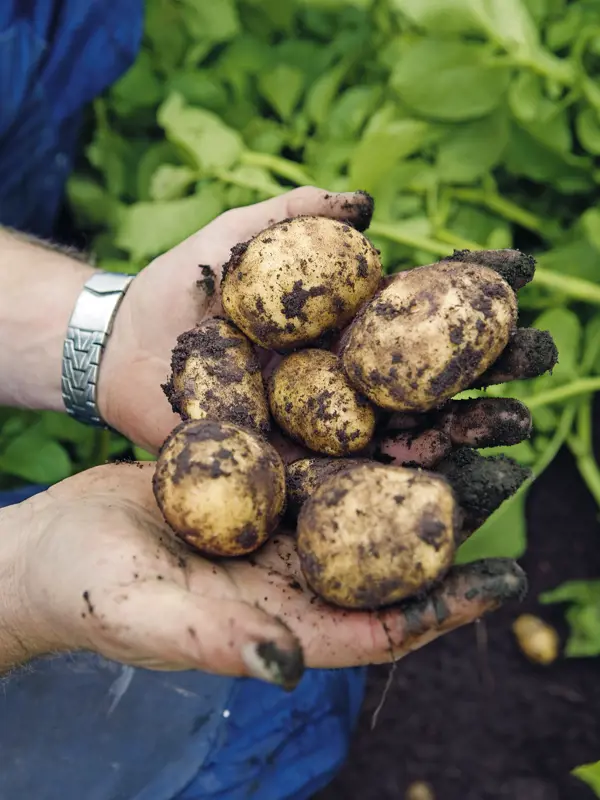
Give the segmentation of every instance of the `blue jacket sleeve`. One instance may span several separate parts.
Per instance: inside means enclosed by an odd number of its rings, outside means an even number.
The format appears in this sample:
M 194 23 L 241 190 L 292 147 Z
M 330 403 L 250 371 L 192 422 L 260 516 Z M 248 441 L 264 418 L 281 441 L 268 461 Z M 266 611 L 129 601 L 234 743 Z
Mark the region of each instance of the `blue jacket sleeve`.
M 83 107 L 101 93 L 131 65 L 140 45 L 143 26 L 143 0 L 2 0 L 0 6 L 0 223 L 43 236 L 50 236 L 63 195 L 65 182 L 71 170 L 78 141 L 80 117 Z

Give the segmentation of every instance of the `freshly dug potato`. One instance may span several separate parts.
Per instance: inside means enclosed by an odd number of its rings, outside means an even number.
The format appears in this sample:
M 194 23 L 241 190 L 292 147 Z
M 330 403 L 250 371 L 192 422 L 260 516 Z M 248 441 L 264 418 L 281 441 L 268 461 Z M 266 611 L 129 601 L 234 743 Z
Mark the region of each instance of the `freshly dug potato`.
M 237 245 L 224 269 L 222 285 L 222 303 L 227 316 L 255 343 L 265 348 L 283 352 L 313 343 L 329 331 L 340 329 L 354 317 L 360 306 L 372 297 L 378 288 L 382 277 L 382 270 L 378 252 L 363 235 L 350 225 L 327 218 L 306 216 L 280 222 L 266 229 L 248 243 Z
M 422 267 L 402 273 L 363 309 L 347 333 L 341 358 L 350 381 L 376 405 L 389 410 L 421 412 L 430 410 L 467 387 L 495 361 L 504 349 L 516 324 L 517 305 L 515 292 L 497 272 L 481 265 L 451 261 Z
M 362 450 L 370 441 L 375 430 L 375 413 L 372 405 L 350 385 L 339 360 L 334 354 L 324 350 L 308 349 L 290 355 L 283 359 L 270 378 L 268 385 L 268 397 L 271 411 L 278 424 L 291 438 L 316 452 L 334 456 L 341 456 Z
M 286 487 L 287 509 L 291 516 L 297 516 L 303 504 L 327 478 L 344 470 L 363 464 L 374 463 L 369 459 L 364 459 L 315 457 L 299 459 L 286 465 Z
M 270 416 L 259 362 L 249 340 L 226 319 L 210 318 L 178 337 L 176 346 L 173 351 L 171 364 L 172 372 L 170 379 L 163 387 L 174 411 L 184 419 L 211 419 L 228 422 L 266 434 L 270 429 Z
M 446 480 L 434 474 L 400 467 L 371 464 L 354 467 L 330 477 L 304 503 L 298 519 L 298 550 L 303 572 L 311 588 L 325 600 L 342 607 L 360 609 L 374 609 L 395 603 L 406 597 L 417 594 L 439 581 L 452 564 L 455 548 L 455 531 L 457 508 L 452 490 Z
M 165 519 L 177 535 L 204 554 L 215 556 L 237 556 L 249 553 L 262 545 L 276 526 L 285 504 L 285 475 L 283 463 L 274 448 L 261 438 L 229 423 L 206 420 L 185 421 L 173 431 L 163 445 L 157 461 L 153 484 L 155 496 Z

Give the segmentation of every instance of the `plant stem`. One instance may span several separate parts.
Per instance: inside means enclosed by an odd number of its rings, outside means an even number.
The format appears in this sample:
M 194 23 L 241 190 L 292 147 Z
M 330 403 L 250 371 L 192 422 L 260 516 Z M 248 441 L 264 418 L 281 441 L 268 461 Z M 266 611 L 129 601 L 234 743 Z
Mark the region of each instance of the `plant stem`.
M 592 427 L 592 397 L 588 398 L 578 404 L 577 433 L 569 437 L 568 445 L 576 460 L 577 466 L 589 490 L 600 508 L 600 470 L 594 456 L 593 450 Z
M 532 481 L 537 479 L 553 460 L 567 439 L 571 430 L 577 410 L 577 402 L 572 402 L 564 408 L 554 435 L 532 468 Z
M 593 378 L 581 378 L 568 385 L 562 386 L 530 397 L 527 401 L 528 408 L 531 410 L 555 403 L 562 402 L 569 399 L 583 395 L 592 393 L 600 390 L 600 378 L 597 377 Z
M 471 204 L 482 205 L 506 219 L 538 234 L 544 237 L 544 221 L 530 212 L 498 194 L 484 191 L 479 189 L 457 188 L 451 193 L 454 198 Z
M 415 235 L 408 232 L 404 226 L 387 223 L 373 222 L 370 227 L 368 233 L 374 236 L 378 236 L 408 247 L 426 251 L 439 256 L 446 256 L 452 254 L 453 248 L 442 242 L 425 236 Z
M 241 163 L 250 166 L 262 167 L 298 185 L 312 185 L 314 182 L 310 175 L 298 164 L 288 159 L 266 153 L 256 152 L 247 150 L 242 153 L 241 159 Z
M 534 280 L 536 285 L 562 292 L 571 299 L 575 300 L 579 300 L 595 305 L 600 305 L 600 286 L 596 283 L 575 277 L 558 273 L 542 268 L 537 268 L 535 274 Z

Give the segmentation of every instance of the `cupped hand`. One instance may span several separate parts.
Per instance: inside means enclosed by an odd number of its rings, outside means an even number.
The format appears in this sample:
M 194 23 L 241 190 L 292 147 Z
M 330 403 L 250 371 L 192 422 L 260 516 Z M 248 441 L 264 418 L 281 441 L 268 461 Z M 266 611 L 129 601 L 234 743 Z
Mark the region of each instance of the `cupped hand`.
M 21 639 L 36 642 L 35 653 L 84 649 L 130 665 L 159 670 L 198 669 L 223 675 L 252 676 L 292 689 L 302 675 L 304 667 L 333 668 L 380 663 L 396 659 L 477 618 L 524 591 L 526 578 L 514 563 L 500 559 L 454 568 L 441 586 L 422 597 L 379 612 L 347 611 L 329 606 L 316 597 L 306 585 L 300 569 L 293 538 L 281 532 L 250 559 L 206 561 L 174 538 L 162 519 L 151 490 L 153 465 L 112 464 L 82 472 L 12 510 L 12 527 L 19 530 L 20 554 L 16 579 L 19 605 L 28 613 L 22 617 Z
M 368 228 L 373 211 L 372 198 L 361 192 L 335 194 L 312 187 L 302 187 L 274 199 L 226 212 L 176 247 L 156 259 L 137 276 L 121 304 L 101 367 L 99 389 L 100 411 L 110 425 L 151 452 L 156 452 L 178 420 L 161 388 L 169 376 L 171 352 L 179 335 L 192 328 L 207 316 L 222 313 L 219 288 L 223 264 L 229 259 L 231 247 L 249 239 L 274 222 L 301 215 L 319 215 L 347 221 L 362 230 Z M 406 417 L 396 419 L 390 435 L 377 445 L 399 463 L 406 461 L 431 466 L 452 445 L 476 442 L 475 446 L 513 444 L 529 435 L 529 415 L 521 405 L 500 399 L 487 402 L 484 414 L 473 405 L 460 407 L 455 403 L 450 414 L 431 415 L 412 422 Z M 500 368 L 492 368 L 485 380 L 490 383 L 531 376 L 552 366 L 552 347 L 540 356 L 540 338 L 535 331 L 520 331 L 499 360 Z M 287 460 L 301 453 L 278 437 L 276 445 Z M 263 359 L 266 371 L 272 370 L 278 356 Z M 404 435 L 408 425 L 413 427 L 412 433 Z

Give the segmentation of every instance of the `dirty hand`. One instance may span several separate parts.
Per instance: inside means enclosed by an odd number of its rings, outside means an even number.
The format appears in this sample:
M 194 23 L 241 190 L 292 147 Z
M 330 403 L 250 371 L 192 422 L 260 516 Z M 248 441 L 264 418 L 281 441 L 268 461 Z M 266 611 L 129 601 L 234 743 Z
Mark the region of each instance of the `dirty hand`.
M 120 307 L 101 367 L 99 389 L 100 410 L 109 424 L 148 450 L 156 452 L 179 418 L 173 413 L 161 387 L 170 374 L 170 356 L 178 336 L 193 327 L 205 317 L 222 313 L 219 288 L 222 266 L 228 260 L 232 246 L 251 238 L 273 222 L 301 215 L 320 215 L 348 221 L 361 230 L 368 228 L 373 210 L 372 198 L 360 192 L 335 194 L 311 187 L 303 187 L 268 201 L 228 211 L 173 249 L 155 260 L 136 277 Z M 521 405 L 511 400 L 498 399 L 453 406 L 443 414 L 431 415 L 416 421 L 405 417 L 395 420 L 389 437 L 380 444 L 382 452 L 400 463 L 407 461 L 430 466 L 447 454 L 452 445 L 486 446 L 491 440 L 495 444 L 513 444 L 529 435 L 529 414 Z M 493 384 L 547 370 L 552 356 L 552 348 L 544 350 L 540 332 L 524 330 L 518 333 L 485 379 Z M 287 460 L 298 453 L 280 444 L 279 449 Z M 273 369 L 273 359 L 264 359 L 266 370 Z
M 193 553 L 173 537 L 156 506 L 151 486 L 154 464 L 101 466 L 69 479 L 31 500 L 0 512 L 0 566 L 6 579 L 0 583 L 0 606 L 4 608 L 0 637 L 0 671 L 40 654 L 70 650 L 90 650 L 126 664 L 158 670 L 197 669 L 225 675 L 250 676 L 292 688 L 301 677 L 304 667 L 331 668 L 379 663 L 398 658 L 475 619 L 525 591 L 525 577 L 514 563 L 500 559 L 452 569 L 442 585 L 425 596 L 379 612 L 350 612 L 328 606 L 308 590 L 298 564 L 293 538 L 281 533 L 251 558 L 210 562 Z

